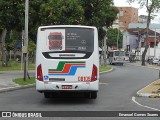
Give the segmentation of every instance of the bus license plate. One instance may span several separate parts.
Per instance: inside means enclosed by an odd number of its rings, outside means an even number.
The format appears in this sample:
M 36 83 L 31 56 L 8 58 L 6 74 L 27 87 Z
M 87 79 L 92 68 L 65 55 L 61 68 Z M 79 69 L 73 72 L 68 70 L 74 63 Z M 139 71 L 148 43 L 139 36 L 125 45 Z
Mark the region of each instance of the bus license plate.
M 62 89 L 72 89 L 72 85 L 62 85 Z

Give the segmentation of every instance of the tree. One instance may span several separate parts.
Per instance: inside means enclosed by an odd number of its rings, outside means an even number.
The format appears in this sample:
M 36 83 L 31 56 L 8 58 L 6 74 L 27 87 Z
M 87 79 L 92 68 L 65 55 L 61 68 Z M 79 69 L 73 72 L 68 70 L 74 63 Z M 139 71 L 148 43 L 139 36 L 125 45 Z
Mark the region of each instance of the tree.
M 7 62 L 8 62 L 7 59 L 7 52 L 6 43 L 5 39 L 6 41 L 6 36 L 7 32 L 9 32 L 13 29 L 17 30 L 21 30 L 22 28 L 22 24 L 20 23 L 22 23 L 24 19 L 23 18 L 23 13 L 24 13 L 22 9 L 23 9 L 23 1 L 21 0 L 10 0 L 4 1 L 6 0 L 0 0 L 0 26 L 2 30 L 1 34 L 1 38 L 0 40 L 2 43 L 2 50 L 1 50 L 3 54 L 2 55 L 2 66 L 6 66 L 8 65 Z
M 115 29 L 111 28 L 110 27 L 107 31 L 108 40 L 107 41 L 107 45 L 110 46 L 114 46 L 112 45 L 116 46 L 117 44 L 117 37 L 119 31 L 118 47 L 121 48 L 122 48 L 122 46 L 123 36 L 120 30 L 116 28 Z
M 99 36 L 99 40 L 103 39 L 106 33 L 107 32 L 103 30 L 104 25 L 107 28 L 112 25 L 113 22 L 116 18 L 118 11 L 113 5 L 113 0 L 30 0 L 29 5 L 29 38 L 33 40 L 35 40 L 38 26 L 45 25 L 73 24 L 74 25 L 88 25 L 95 26 L 98 28 Z M 17 33 L 21 33 L 24 28 L 24 15 L 25 5 L 24 7 L 25 2 L 22 0 L 0 0 L 0 27 L 3 29 L 7 29 L 8 32 L 12 31 L 16 31 Z M 10 41 L 12 40 L 7 40 L 9 47 L 10 46 L 15 46 L 13 45 L 14 44 L 10 45 L 9 44 L 14 43 Z
M 152 15 L 152 13 L 158 12 L 158 11 L 160 8 L 160 0 L 128 0 L 129 4 L 130 3 L 137 1 L 138 1 L 138 2 L 141 6 L 142 7 L 146 7 L 148 13 L 147 22 L 146 31 L 147 29 L 146 33 L 146 37 L 144 41 L 145 48 L 143 53 L 142 54 L 142 65 L 145 66 L 145 58 L 147 51 L 149 47 L 148 45 L 148 41 L 147 41 L 149 34 L 148 36 L 149 30 L 149 26 L 151 21 Z
M 41 5 L 40 16 L 41 21 L 41 25 L 64 25 L 69 24 L 67 25 L 71 24 L 75 25 L 76 24 L 81 24 L 81 23 L 83 20 L 83 13 L 84 13 L 83 9 L 80 4 L 79 1 L 80 0 L 57 0 L 59 1 L 55 0 L 48 0 L 48 3 L 45 3 Z
M 100 40 L 104 39 L 104 37 L 106 33 L 107 32 L 103 30 L 104 25 L 107 28 L 113 24 L 113 22 L 117 17 L 118 10 L 114 5 L 113 7 L 114 3 L 113 5 L 113 0 L 80 0 L 83 8 L 84 10 L 84 22 L 82 24 L 86 25 L 95 26 L 98 28 L 99 37 L 99 41 Z
M 22 30 L 24 21 L 24 1 L 22 0 L 0 0 L 0 22 L 1 28 L 6 28 L 9 32 L 12 28 L 13 29 L 20 31 Z

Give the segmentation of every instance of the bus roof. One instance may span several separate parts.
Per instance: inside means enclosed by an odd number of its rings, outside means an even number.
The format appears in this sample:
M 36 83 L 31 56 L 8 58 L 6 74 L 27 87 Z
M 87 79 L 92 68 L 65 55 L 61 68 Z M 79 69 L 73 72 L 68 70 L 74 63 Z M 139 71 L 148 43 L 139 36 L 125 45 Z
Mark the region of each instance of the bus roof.
M 38 27 L 41 29 L 42 28 L 47 28 L 60 27 L 64 28 L 65 27 L 74 27 L 87 28 L 97 28 L 94 26 L 90 26 L 76 25 L 50 25 L 48 26 L 42 26 Z

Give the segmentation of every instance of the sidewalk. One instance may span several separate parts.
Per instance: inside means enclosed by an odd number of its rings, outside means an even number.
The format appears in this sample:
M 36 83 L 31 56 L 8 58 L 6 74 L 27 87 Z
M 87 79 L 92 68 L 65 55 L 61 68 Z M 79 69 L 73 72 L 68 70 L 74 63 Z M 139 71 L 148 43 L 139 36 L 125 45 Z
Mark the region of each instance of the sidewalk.
M 23 78 L 23 73 L 25 72 L 21 71 L 0 71 L 0 91 L 4 91 L 9 89 L 18 88 L 22 86 L 16 84 L 11 80 L 18 78 Z M 31 77 L 35 75 L 35 71 L 34 70 L 30 70 L 32 71 L 29 71 L 29 76 Z
M 160 98 L 160 79 L 159 79 L 155 81 L 143 88 L 137 92 L 137 96 L 140 96 L 152 98 Z M 135 65 L 136 66 L 149 68 L 154 69 L 160 70 L 160 66 L 155 65 L 151 65 L 147 63 L 146 62 L 146 66 L 141 66 L 141 61 L 137 61 L 133 63 L 130 63 L 130 65 Z

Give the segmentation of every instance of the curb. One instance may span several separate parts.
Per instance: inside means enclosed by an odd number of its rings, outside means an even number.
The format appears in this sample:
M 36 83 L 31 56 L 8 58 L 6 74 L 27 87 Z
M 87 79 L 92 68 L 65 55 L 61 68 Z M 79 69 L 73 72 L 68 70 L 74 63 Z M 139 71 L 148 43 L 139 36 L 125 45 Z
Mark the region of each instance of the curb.
M 0 93 L 11 91 L 23 89 L 34 87 L 35 87 L 35 84 L 31 84 L 29 85 L 25 85 L 19 86 L 21 85 L 14 87 L 9 87 L 1 89 L 0 88 Z M 113 68 L 107 71 L 101 72 L 100 73 L 100 74 L 107 73 L 107 72 L 111 72 L 113 69 Z
M 144 97 L 155 98 L 160 97 L 158 94 L 152 93 L 141 93 L 142 90 L 148 87 L 156 81 L 157 80 L 154 81 L 148 85 L 139 90 L 136 94 L 138 97 Z
M 1 89 L 0 88 L 0 93 L 12 91 L 22 89 L 30 88 L 35 86 L 35 84 L 31 84 L 29 85 L 25 85 L 14 87 L 9 87 Z
M 110 70 L 101 72 L 99 74 L 107 73 L 112 71 L 113 70 L 113 66 Z
M 145 65 L 147 66 L 145 66 L 133 64 L 129 64 L 127 65 L 140 67 L 152 69 L 160 70 L 160 68 L 157 68 L 153 66 L 154 67 L 150 66 Z

